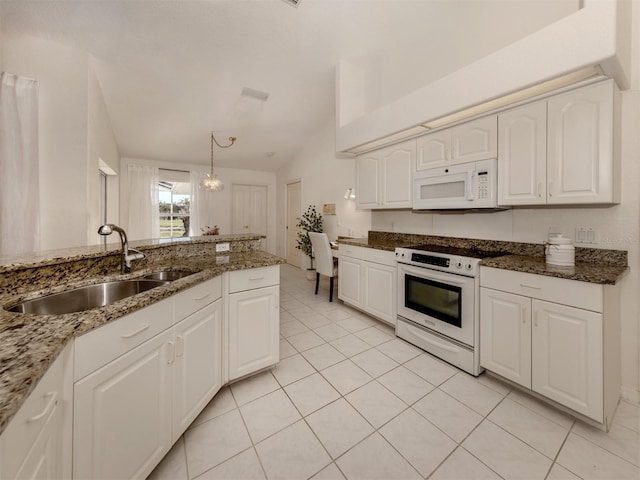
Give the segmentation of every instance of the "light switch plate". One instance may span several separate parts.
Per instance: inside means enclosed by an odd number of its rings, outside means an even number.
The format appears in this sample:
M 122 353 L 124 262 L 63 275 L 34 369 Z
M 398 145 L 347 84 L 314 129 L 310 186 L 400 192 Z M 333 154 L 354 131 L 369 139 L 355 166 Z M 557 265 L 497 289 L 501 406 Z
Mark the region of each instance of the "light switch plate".
M 230 245 L 227 241 L 226 243 L 216 243 L 216 252 L 229 252 L 230 250 Z
M 575 244 L 588 244 L 590 245 L 599 243 L 599 232 L 595 228 L 587 226 L 580 226 L 575 228 Z

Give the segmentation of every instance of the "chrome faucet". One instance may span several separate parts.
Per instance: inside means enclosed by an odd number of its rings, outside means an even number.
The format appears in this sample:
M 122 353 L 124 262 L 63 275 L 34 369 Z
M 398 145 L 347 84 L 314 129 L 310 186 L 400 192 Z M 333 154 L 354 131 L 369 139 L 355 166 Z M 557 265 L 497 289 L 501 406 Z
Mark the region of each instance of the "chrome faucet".
M 122 251 L 121 264 L 121 270 L 123 274 L 131 273 L 131 262 L 134 260 L 140 260 L 145 258 L 145 254 L 137 250 L 129 248 L 126 232 L 121 228 L 113 224 L 105 224 L 99 227 L 98 232 L 101 235 L 110 235 L 115 231 L 119 233 L 123 252 Z

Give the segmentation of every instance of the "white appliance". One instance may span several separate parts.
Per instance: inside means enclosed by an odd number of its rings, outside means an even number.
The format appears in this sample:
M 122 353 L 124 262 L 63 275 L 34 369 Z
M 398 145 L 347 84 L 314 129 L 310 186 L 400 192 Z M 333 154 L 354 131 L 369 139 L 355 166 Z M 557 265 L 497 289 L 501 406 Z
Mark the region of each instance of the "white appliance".
M 444 167 L 434 168 L 416 172 L 413 178 L 413 210 L 474 209 L 497 209 L 497 158 Z
M 398 311 L 395 335 L 477 377 L 480 372 L 478 341 L 479 337 L 479 298 L 478 265 L 481 259 L 503 255 L 503 253 L 451 248 L 428 245 L 406 248 L 396 248 L 395 255 L 398 262 Z

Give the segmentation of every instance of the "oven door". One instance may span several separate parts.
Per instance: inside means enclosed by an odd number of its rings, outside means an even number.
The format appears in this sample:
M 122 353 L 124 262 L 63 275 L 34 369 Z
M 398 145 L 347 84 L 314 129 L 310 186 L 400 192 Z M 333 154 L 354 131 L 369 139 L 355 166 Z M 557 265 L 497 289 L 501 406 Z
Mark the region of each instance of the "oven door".
M 404 264 L 398 262 L 398 315 L 434 331 L 472 347 L 474 346 L 475 290 L 475 278 L 462 276 Z

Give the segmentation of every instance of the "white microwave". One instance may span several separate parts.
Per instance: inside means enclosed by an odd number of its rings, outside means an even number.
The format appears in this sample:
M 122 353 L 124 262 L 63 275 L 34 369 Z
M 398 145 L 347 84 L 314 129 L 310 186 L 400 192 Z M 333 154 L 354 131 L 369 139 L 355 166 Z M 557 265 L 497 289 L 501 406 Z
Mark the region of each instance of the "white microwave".
M 497 209 L 497 159 L 491 159 L 444 167 L 434 168 L 416 172 L 413 178 L 413 210 L 443 210 L 450 209 L 454 210 L 479 209 Z

